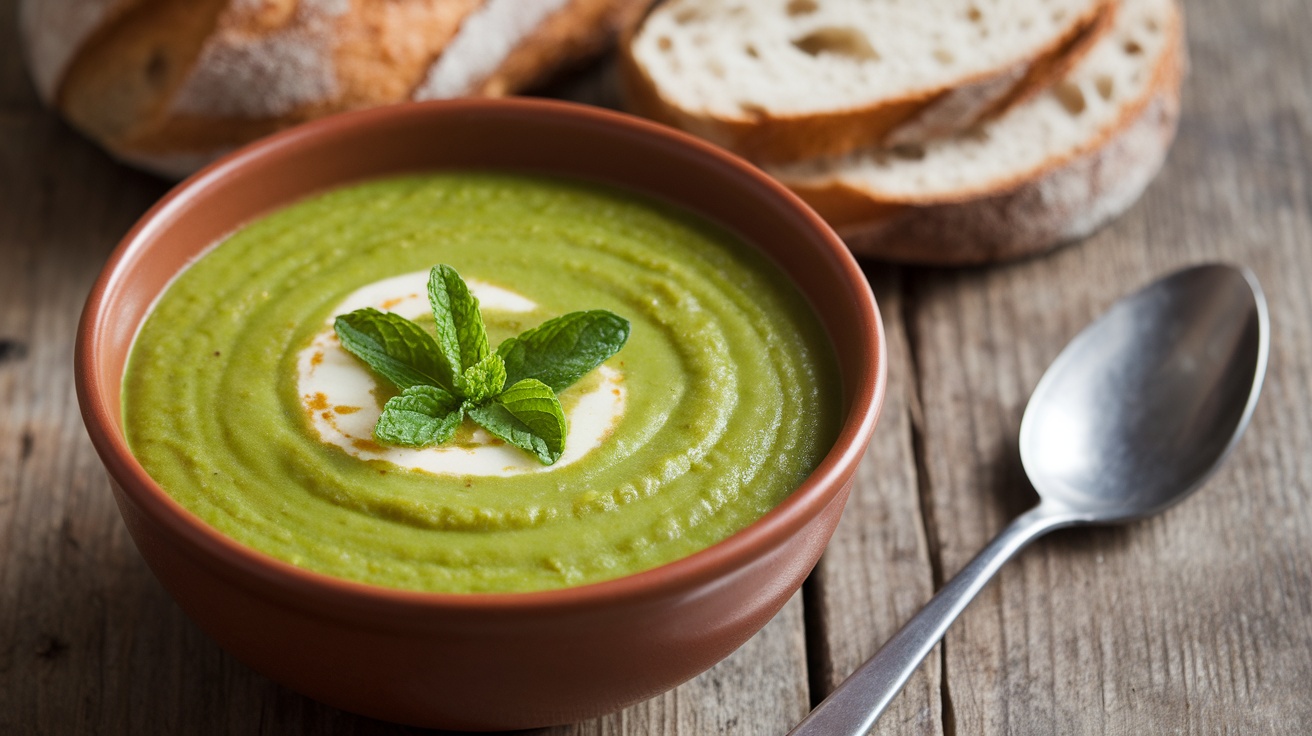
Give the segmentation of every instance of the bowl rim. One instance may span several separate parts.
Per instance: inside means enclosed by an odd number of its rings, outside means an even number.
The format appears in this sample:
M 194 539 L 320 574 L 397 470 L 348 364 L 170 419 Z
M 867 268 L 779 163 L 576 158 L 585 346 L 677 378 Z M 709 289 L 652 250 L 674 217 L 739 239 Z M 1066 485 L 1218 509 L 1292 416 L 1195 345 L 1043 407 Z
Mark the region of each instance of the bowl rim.
M 296 126 L 238 148 L 177 184 L 141 216 L 116 245 L 88 295 L 77 330 L 74 359 L 75 387 L 85 426 L 112 482 L 144 513 L 215 574 L 246 585 L 255 580 L 265 590 L 294 603 L 330 599 L 344 610 L 385 608 L 429 612 L 436 609 L 476 613 L 575 610 L 618 599 L 638 604 L 700 587 L 728 571 L 740 569 L 787 540 L 833 501 L 845 475 L 850 477 L 865 452 L 883 404 L 887 380 L 887 345 L 877 304 L 858 262 L 828 224 L 795 194 L 745 160 L 689 134 L 624 113 L 576 103 L 538 98 L 468 98 L 404 103 L 337 114 Z M 857 301 L 860 323 L 851 332 L 868 345 L 869 356 L 853 386 L 838 436 L 820 463 L 783 501 L 754 522 L 709 547 L 656 567 L 593 583 L 546 590 L 514 592 L 432 592 L 389 587 L 342 578 L 300 567 L 229 538 L 173 499 L 147 473 L 131 452 L 105 395 L 103 378 L 93 357 L 105 348 L 105 326 L 113 320 L 106 300 L 129 280 L 130 257 L 153 242 L 155 230 L 205 197 L 210 189 L 232 177 L 239 177 L 248 166 L 287 147 L 305 145 L 359 128 L 367 129 L 398 117 L 484 114 L 507 111 L 625 129 L 628 134 L 689 148 L 753 182 L 774 205 L 793 209 L 819 237 Z

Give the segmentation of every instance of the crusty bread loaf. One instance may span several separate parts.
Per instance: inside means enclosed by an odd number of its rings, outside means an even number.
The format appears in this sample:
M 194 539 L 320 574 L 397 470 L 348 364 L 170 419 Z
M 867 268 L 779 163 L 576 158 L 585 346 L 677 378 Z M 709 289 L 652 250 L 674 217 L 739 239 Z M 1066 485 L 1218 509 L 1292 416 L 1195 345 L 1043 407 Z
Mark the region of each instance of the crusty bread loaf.
M 837 155 L 875 144 L 918 142 L 959 132 L 1009 107 L 1050 83 L 1108 26 L 1115 9 L 1113 0 L 938 0 L 934 2 L 855 2 L 851 0 L 668 0 L 654 7 L 622 46 L 621 67 L 627 102 L 632 110 L 704 137 L 759 163 L 785 163 L 823 155 Z
M 333 112 L 415 99 L 515 92 L 608 45 L 621 24 L 642 8 L 641 0 L 350 0 L 22 0 L 21 17 L 29 64 L 39 92 L 75 125 L 120 158 L 167 175 L 181 176 L 228 149 L 281 128 Z
M 992 262 L 1036 253 L 1088 234 L 1133 204 L 1160 167 L 1175 131 L 1184 53 L 1182 20 L 1175 0 L 1124 0 L 1113 29 L 1055 86 L 1003 115 L 953 139 L 862 152 L 768 169 L 824 215 L 857 253 L 891 260 L 945 264 Z

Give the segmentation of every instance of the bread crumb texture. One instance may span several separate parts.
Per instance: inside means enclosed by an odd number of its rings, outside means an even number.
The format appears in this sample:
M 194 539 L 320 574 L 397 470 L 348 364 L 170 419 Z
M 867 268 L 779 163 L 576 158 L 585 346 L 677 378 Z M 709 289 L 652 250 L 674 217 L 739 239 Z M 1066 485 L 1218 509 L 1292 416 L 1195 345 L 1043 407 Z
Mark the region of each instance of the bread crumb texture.
M 1013 186 L 1101 144 L 1145 107 L 1166 67 L 1174 65 L 1173 52 L 1179 43 L 1178 18 L 1173 0 L 1124 0 L 1112 28 L 1066 76 L 1044 92 L 1000 116 L 955 137 L 918 144 L 863 150 L 843 157 L 819 159 L 770 168 L 770 172 L 789 185 L 803 190 L 839 186 L 855 190 L 873 199 L 906 204 L 926 204 L 966 200 Z
M 655 8 L 632 39 L 631 54 L 659 90 L 665 102 L 685 112 L 732 120 L 749 120 L 767 110 L 771 116 L 791 116 L 859 108 L 875 102 L 924 97 L 987 76 L 1022 67 L 1105 5 L 1104 0 L 961 0 L 858 2 L 847 0 L 669 0 Z

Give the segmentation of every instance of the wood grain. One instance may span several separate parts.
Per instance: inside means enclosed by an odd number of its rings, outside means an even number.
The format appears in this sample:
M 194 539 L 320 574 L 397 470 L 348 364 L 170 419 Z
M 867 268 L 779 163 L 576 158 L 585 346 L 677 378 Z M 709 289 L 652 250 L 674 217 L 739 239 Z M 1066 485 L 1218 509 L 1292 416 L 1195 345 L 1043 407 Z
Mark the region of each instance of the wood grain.
M 876 295 L 887 334 L 890 384 L 876 434 L 860 466 L 852 494 L 837 531 L 806 589 L 812 648 L 811 688 L 817 700 L 828 694 L 928 600 L 934 590 L 924 523 L 921 517 L 913 435 L 916 383 L 903 327 L 905 315 L 900 292 L 902 275 L 897 269 L 871 264 L 866 271 Z M 877 725 L 874 733 L 901 734 L 942 734 L 939 656 L 937 650 L 914 676 Z
M 719 666 L 670 693 L 609 717 L 534 733 L 543 735 L 780 734 L 870 653 L 1009 519 L 1034 502 L 1019 465 L 1015 437 L 1026 399 L 1047 364 L 1080 328 L 1122 294 L 1176 267 L 1205 260 L 1241 261 L 1258 273 L 1272 306 L 1273 348 L 1266 387 L 1251 429 L 1228 464 L 1195 498 L 1154 520 L 1120 528 L 1060 532 L 1029 549 L 972 605 L 876 729 L 878 733 L 967 734 L 1312 733 L 1312 334 L 1312 32 L 1312 8 L 1299 0 L 1190 0 L 1186 6 L 1192 62 L 1179 138 L 1162 174 L 1134 210 L 1092 238 L 1045 258 L 996 268 L 953 271 L 866 265 L 888 328 L 892 377 L 887 405 L 834 541 L 808 585 L 760 634 Z M 329 709 L 254 674 L 222 652 L 182 615 L 150 575 L 128 539 L 77 413 L 71 374 L 72 338 L 83 297 L 114 243 L 167 186 L 116 164 L 39 106 L 18 55 L 16 0 L 0 0 L 0 734 L 254 733 L 405 734 L 420 732 Z M 612 72 L 601 66 L 544 92 L 608 106 L 617 105 Z

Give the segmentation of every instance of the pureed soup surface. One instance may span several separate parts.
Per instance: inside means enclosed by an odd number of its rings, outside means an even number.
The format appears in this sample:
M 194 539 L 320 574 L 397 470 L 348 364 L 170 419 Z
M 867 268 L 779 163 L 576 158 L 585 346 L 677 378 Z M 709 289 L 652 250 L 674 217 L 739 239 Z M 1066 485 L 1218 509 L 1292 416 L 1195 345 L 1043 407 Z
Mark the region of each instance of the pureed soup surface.
M 821 327 L 800 295 L 775 267 L 723 229 L 666 205 L 597 185 L 505 174 L 459 173 L 388 179 L 339 189 L 278 211 L 241 229 L 182 273 L 163 295 L 136 338 L 124 382 L 123 411 L 129 445 L 152 477 L 185 507 L 235 540 L 304 568 L 377 585 L 438 592 L 543 590 L 600 581 L 660 565 L 708 547 L 757 520 L 799 485 L 831 447 L 840 423 L 837 368 Z M 451 265 L 476 289 L 492 345 L 551 318 L 574 310 L 607 309 L 631 321 L 631 337 L 618 355 L 560 395 L 570 426 L 565 457 L 550 467 L 488 436 L 468 420 L 450 447 L 383 448 L 363 437 L 395 389 L 337 347 L 330 320 L 363 300 L 390 308 L 411 296 L 402 274 L 424 273 L 438 262 Z M 335 349 L 336 373 L 310 374 Z M 419 309 L 405 314 L 432 331 L 432 317 Z M 329 392 L 364 399 L 343 404 Z

